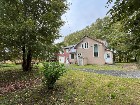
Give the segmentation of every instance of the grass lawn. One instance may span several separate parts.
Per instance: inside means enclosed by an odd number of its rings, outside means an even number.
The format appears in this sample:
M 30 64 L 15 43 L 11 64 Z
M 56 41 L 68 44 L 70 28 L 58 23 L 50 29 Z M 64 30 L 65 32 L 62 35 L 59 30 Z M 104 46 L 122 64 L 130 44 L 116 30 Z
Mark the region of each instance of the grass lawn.
M 79 66 L 75 64 L 72 64 L 68 66 L 68 67 L 72 69 L 72 68 L 81 69 L 87 69 L 100 70 L 137 70 L 137 67 L 135 63 L 117 63 L 113 65 L 91 65 Z
M 0 71 L 15 70 L 17 70 L 21 69 L 21 65 L 11 64 L 0 64 Z
M 138 79 L 123 78 L 117 77 L 100 75 L 92 73 L 77 71 L 69 70 L 65 75 L 58 80 L 56 84 L 54 89 L 49 91 L 40 83 L 36 85 L 33 85 L 29 87 L 23 89 L 19 89 L 13 92 L 6 93 L 1 95 L 0 98 L 0 105 L 140 105 L 140 80 Z M 16 80 L 16 79 L 21 80 L 28 80 L 36 78 L 40 78 L 43 76 L 42 75 L 35 72 L 30 73 L 30 75 L 26 74 L 24 74 L 19 76 L 15 79 L 16 75 L 22 74 L 22 70 L 20 72 L 12 74 L 12 72 L 9 74 L 13 75 L 11 80 L 9 81 L 12 82 Z M 10 78 L 5 77 L 9 80 Z M 4 77 L 1 79 L 5 79 Z M 20 78 L 22 79 L 17 79 Z

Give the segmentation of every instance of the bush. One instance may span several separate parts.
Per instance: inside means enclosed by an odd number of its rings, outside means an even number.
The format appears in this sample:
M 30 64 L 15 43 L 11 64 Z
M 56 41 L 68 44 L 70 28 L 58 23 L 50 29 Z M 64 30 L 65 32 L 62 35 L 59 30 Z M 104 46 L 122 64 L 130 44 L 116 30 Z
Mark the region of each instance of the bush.
M 45 77 L 43 81 L 45 85 L 45 87 L 46 85 L 48 89 L 52 89 L 53 88 L 56 81 L 56 79 L 57 81 L 60 77 L 61 76 L 66 72 L 66 68 L 65 68 L 64 64 L 60 64 L 57 62 L 48 62 L 50 63 L 47 62 L 43 63 L 44 68 L 43 66 L 43 69 L 44 77 Z

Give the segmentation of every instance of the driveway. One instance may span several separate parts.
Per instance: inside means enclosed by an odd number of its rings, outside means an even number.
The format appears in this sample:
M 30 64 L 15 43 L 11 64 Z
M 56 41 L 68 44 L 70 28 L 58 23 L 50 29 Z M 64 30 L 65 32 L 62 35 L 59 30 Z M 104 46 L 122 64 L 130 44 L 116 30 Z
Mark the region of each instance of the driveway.
M 131 71 L 133 70 L 129 71 L 115 70 L 99 70 L 85 69 L 75 69 L 73 70 L 78 70 L 86 72 L 91 72 L 99 74 L 103 74 L 108 75 L 121 77 L 128 78 L 139 78 L 140 80 L 140 70 Z

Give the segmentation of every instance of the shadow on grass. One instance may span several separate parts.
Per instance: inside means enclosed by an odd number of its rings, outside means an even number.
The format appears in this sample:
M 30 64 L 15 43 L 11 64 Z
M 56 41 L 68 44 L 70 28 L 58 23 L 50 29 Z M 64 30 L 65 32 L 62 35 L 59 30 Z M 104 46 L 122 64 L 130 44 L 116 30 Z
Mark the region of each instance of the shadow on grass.
M 11 93 L 3 95 L 0 99 L 0 104 L 3 105 L 18 105 L 16 104 L 21 105 L 55 105 L 65 103 L 65 100 L 63 98 L 64 92 L 64 88 L 63 90 L 62 86 L 58 86 L 58 84 L 54 89 L 48 90 L 43 86 L 41 85 L 42 86 L 37 86 L 32 88 L 26 89 L 25 89 Z
M 34 71 L 36 70 L 29 72 L 24 72 L 21 70 L 15 70 L 17 71 L 11 70 L 7 70 L 9 71 L 4 71 L 0 72 L 0 87 L 5 86 L 7 84 L 18 81 L 23 81 L 21 80 L 25 81 L 31 79 L 38 78 L 39 77 L 38 72 L 39 71 Z
M 1 77 L 0 80 L 0 87 L 7 88 L 6 86 L 18 87 L 18 90 L 17 88 L 12 91 L 11 90 L 4 93 L 0 94 L 0 105 L 53 105 L 65 103 L 64 99 L 64 90 L 66 89 L 62 88 L 65 86 L 59 86 L 62 84 L 60 84 L 55 85 L 54 89 L 49 90 L 44 86 L 43 86 L 41 81 L 42 75 L 38 73 L 38 71 L 24 72 L 20 70 L 18 71 L 9 70 L 7 71 L 0 72 Z M 38 82 L 37 83 L 33 82 L 36 81 L 36 78 Z M 28 86 L 24 86 L 27 84 L 28 84 Z

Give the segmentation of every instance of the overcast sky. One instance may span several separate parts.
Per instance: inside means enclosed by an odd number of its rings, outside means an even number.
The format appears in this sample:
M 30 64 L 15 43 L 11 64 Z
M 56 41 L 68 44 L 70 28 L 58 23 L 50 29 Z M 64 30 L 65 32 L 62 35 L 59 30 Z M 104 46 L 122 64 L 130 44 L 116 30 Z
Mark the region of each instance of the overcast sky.
M 71 5 L 69 7 L 70 10 L 66 11 L 68 12 L 66 13 L 62 16 L 62 18 L 66 23 L 62 27 L 60 33 L 63 37 L 62 37 L 59 39 L 54 42 L 57 43 L 63 41 L 65 36 L 69 34 L 82 29 L 96 21 L 97 18 L 101 18 L 105 17 L 107 12 L 109 9 L 105 7 L 106 5 L 107 0 L 69 0 L 67 1 L 71 3 Z

